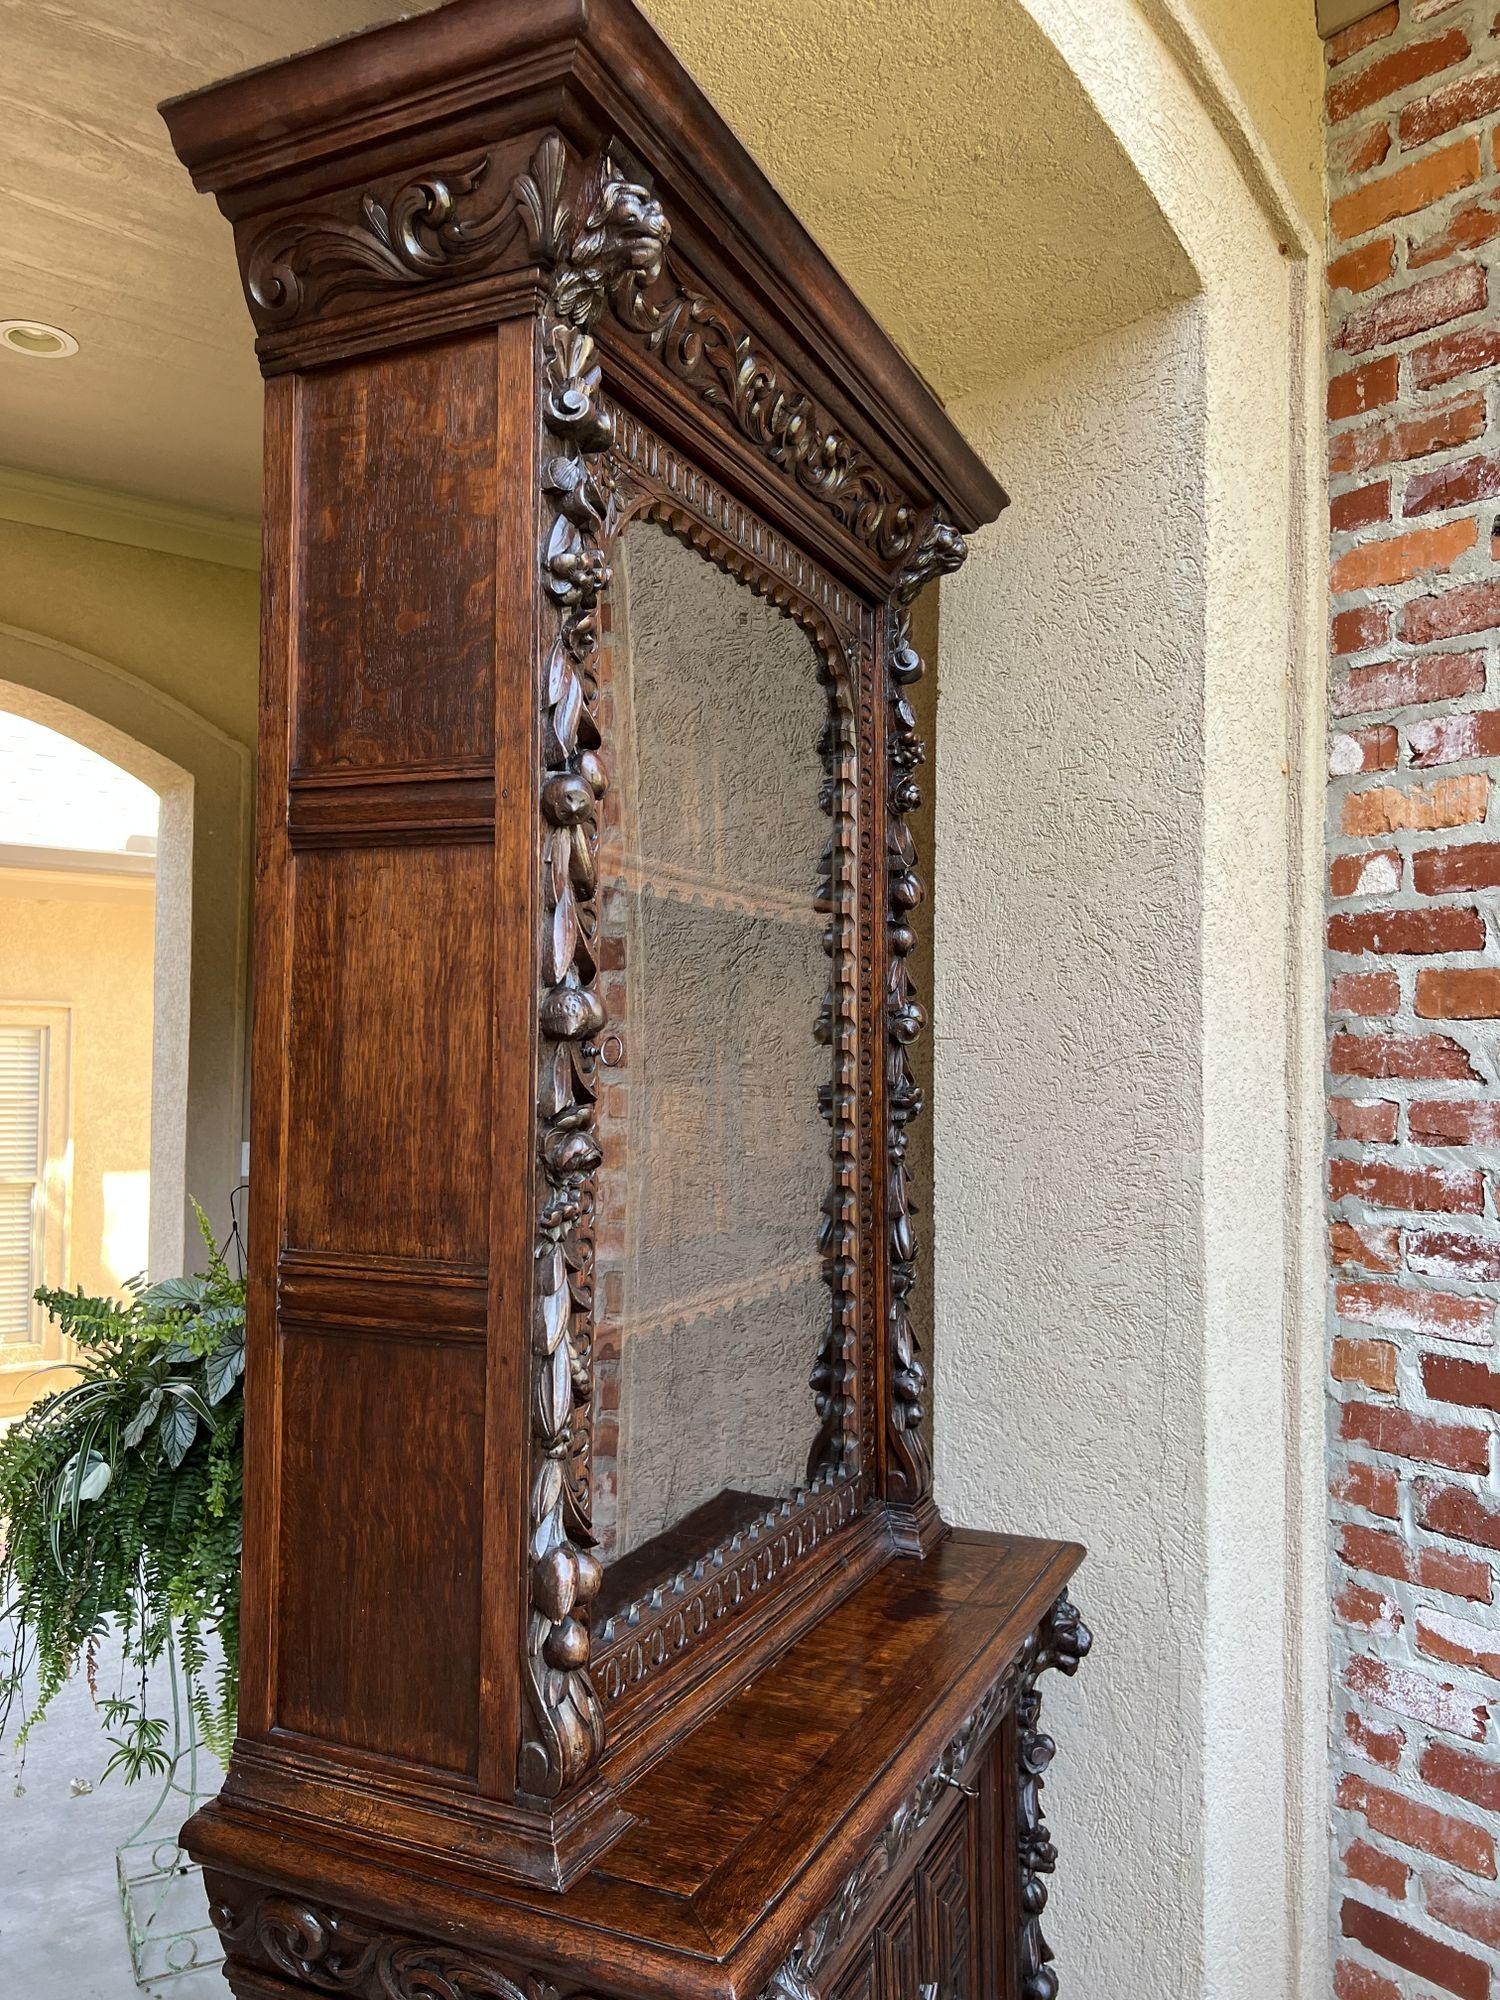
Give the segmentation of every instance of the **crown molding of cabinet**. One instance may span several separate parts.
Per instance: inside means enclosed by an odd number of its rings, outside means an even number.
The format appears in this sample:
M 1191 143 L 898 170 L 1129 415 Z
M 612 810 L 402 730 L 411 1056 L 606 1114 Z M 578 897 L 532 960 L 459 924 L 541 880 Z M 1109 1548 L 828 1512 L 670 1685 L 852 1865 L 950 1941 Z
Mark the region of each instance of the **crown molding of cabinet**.
M 1324 40 L 1380 11 L 1389 4 L 1389 0 L 1316 0 L 1316 14 L 1318 31 Z
M 253 571 L 260 565 L 260 532 L 257 524 L 139 496 L 0 465 L 0 520 L 54 530 L 92 539 L 163 552 L 203 562 Z

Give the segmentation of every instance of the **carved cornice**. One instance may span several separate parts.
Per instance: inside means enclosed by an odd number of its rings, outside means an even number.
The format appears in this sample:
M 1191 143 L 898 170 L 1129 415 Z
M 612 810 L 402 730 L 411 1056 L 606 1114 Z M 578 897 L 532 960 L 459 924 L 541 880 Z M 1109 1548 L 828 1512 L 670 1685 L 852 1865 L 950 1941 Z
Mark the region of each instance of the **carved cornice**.
M 854 1931 L 857 1922 L 914 1844 L 950 1788 L 964 1789 L 962 1777 L 1016 1698 L 1030 1654 L 1020 1656 L 988 1691 L 952 1739 L 930 1771 L 905 1798 L 880 1835 L 813 1923 L 804 1930 L 788 1957 L 763 1989 L 759 2000 L 819 2000 L 818 1976 Z
M 308 326 L 335 299 L 499 275 L 533 263 L 552 275 L 548 313 L 552 322 L 593 333 L 606 313 L 766 459 L 821 505 L 884 564 L 905 557 L 916 542 L 919 512 L 846 432 L 773 360 L 722 304 L 687 278 L 669 248 L 672 227 L 658 200 L 616 166 L 607 151 L 587 170 L 573 200 L 566 199 L 567 155 L 561 138 L 551 133 L 540 145 L 528 169 L 502 190 L 494 153 L 472 153 L 405 181 L 349 190 L 315 209 L 279 217 L 261 227 L 243 247 L 244 282 L 253 320 L 262 336 Z
M 916 942 L 912 916 L 926 895 L 907 818 L 921 806 L 921 792 L 915 774 L 926 754 L 906 689 L 921 677 L 925 665 L 911 640 L 911 606 L 926 583 L 959 567 L 967 554 L 962 535 L 940 515 L 932 514 L 896 582 L 887 661 L 887 933 L 889 949 L 886 994 L 887 1221 L 890 1289 L 889 1332 L 892 1384 L 888 1431 L 892 1497 L 911 1505 L 931 1492 L 931 1468 L 922 1430 L 926 1377 L 909 1308 L 918 1268 L 913 1202 L 907 1166 L 909 1128 L 924 1110 L 923 1095 L 913 1073 L 908 1051 L 927 1023 L 909 967 Z
M 1071 1677 L 1092 1648 L 1092 1635 L 1065 1592 L 1052 1607 L 1027 1666 L 1017 1705 L 1018 1741 L 1017 1858 L 1021 1918 L 1017 1943 L 1021 2000 L 1057 2000 L 1058 1980 L 1052 1964 L 1053 1955 L 1042 1933 L 1041 1920 L 1049 1897 L 1043 1876 L 1054 1872 L 1058 1856 L 1045 1823 L 1041 1799 L 1044 1775 L 1055 1754 L 1055 1742 L 1039 1728 L 1041 1698 L 1037 1683 L 1042 1673 L 1052 1668 Z

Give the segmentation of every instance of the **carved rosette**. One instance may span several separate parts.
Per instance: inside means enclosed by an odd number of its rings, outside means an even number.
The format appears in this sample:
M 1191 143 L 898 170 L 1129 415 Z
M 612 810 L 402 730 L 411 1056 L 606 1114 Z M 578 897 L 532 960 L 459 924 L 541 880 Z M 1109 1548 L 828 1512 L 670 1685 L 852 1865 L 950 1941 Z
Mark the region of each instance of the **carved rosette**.
M 887 1054 L 886 1075 L 888 1187 L 889 1325 L 892 1391 L 888 1425 L 892 1499 L 913 1503 L 930 1492 L 931 1468 L 921 1431 L 927 1378 L 912 1321 L 910 1300 L 916 1279 L 916 1238 L 907 1160 L 909 1128 L 924 1110 L 923 1096 L 912 1071 L 908 1051 L 927 1023 L 908 964 L 916 943 L 911 921 L 926 892 L 907 819 L 922 803 L 916 773 L 926 754 L 906 690 L 921 677 L 925 664 L 911 642 L 911 607 L 925 584 L 957 569 L 966 557 L 966 545 L 958 530 L 934 513 L 928 520 L 912 557 L 899 574 L 894 593 L 888 669 L 887 772 L 888 789 L 887 856 L 888 964 L 886 995 Z
M 612 274 L 629 269 L 650 276 L 668 231 L 659 207 L 602 161 L 583 189 L 577 228 L 562 200 L 565 157 L 560 140 L 546 141 L 515 192 L 536 255 L 555 269 L 543 331 L 542 425 L 546 450 L 541 479 L 547 514 L 542 553 L 543 584 L 558 621 L 543 666 L 540 1042 L 537 1130 L 540 1175 L 533 1329 L 533 1481 L 530 1502 L 530 1603 L 526 1647 L 527 1726 L 518 1775 L 524 1792 L 552 1799 L 583 1777 L 604 1746 L 603 1711 L 590 1677 L 590 1609 L 602 1576 L 592 1546 L 589 1447 L 591 1417 L 595 1175 L 601 1159 L 596 1133 L 597 1043 L 606 1015 L 595 983 L 597 812 L 606 785 L 596 713 L 599 600 L 611 577 L 606 555 L 614 498 L 613 429 L 602 401 L 593 333 Z
M 1071 1677 L 1092 1648 L 1092 1635 L 1066 1593 L 1053 1606 L 1043 1626 L 1017 1700 L 1018 1750 L 1017 1855 L 1020 1919 L 1018 1938 L 1020 2000 L 1056 2000 L 1059 1984 L 1040 1922 L 1049 1896 L 1044 1876 L 1056 1870 L 1057 1854 L 1044 1819 L 1041 1796 L 1045 1774 L 1055 1754 L 1055 1742 L 1039 1728 L 1041 1699 L 1037 1684 L 1042 1673 L 1053 1668 Z

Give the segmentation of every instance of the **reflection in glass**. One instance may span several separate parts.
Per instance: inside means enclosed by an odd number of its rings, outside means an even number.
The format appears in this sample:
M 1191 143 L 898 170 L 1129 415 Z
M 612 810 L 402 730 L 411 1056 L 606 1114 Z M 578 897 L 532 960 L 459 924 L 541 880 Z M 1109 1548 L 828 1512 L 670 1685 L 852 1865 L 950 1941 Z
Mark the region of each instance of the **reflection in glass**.
M 830 1176 L 829 1137 L 818 1100 L 832 1077 L 828 1039 L 816 1036 L 831 976 L 819 890 L 831 825 L 820 805 L 828 699 L 813 642 L 796 624 L 652 523 L 632 522 L 616 550 L 600 712 L 612 773 L 599 851 L 601 977 L 609 1023 L 601 1048 L 596 1245 L 594 1519 L 607 1574 L 599 1610 L 607 1616 L 684 1567 L 803 1483 L 820 1429 L 809 1378 L 830 1323 L 818 1236 Z

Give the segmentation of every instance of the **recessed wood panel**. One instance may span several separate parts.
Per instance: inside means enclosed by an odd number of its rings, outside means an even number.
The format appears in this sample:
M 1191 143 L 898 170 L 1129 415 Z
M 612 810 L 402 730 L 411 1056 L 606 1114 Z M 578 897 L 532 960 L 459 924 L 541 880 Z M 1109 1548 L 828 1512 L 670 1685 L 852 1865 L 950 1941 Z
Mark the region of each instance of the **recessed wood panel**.
M 469 1774 L 474 1768 L 478 1727 L 484 1363 L 480 1348 L 397 1336 L 314 1333 L 291 1329 L 283 1333 L 277 1726 L 322 1741 L 452 1773 Z
M 486 1258 L 489 1144 L 491 851 L 485 846 L 409 846 L 305 853 L 297 858 L 288 1063 L 286 1243 L 297 1248 L 483 1265 Z
M 496 374 L 493 340 L 482 336 L 309 374 L 303 383 L 300 449 L 303 506 L 293 765 L 300 770 L 489 763 L 493 750 L 494 571 Z

